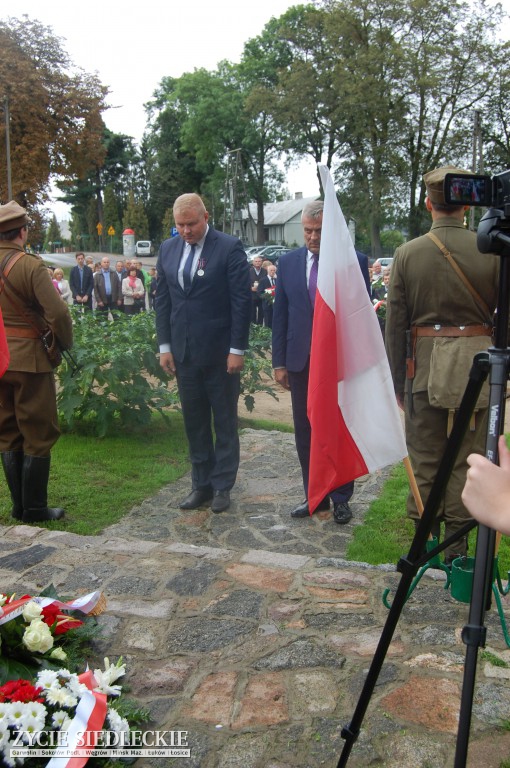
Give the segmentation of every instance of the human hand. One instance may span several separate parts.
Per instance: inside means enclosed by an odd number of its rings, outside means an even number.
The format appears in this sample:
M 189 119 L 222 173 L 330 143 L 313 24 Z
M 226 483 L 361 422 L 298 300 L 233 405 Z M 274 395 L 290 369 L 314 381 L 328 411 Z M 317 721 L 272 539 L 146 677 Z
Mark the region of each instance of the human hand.
M 227 372 L 230 374 L 236 374 L 241 372 L 244 366 L 244 355 L 238 355 L 233 353 L 229 353 L 227 360 Z
M 176 369 L 173 354 L 169 352 L 160 353 L 160 365 L 165 372 L 166 373 L 171 376 L 175 375 Z
M 469 466 L 465 487 L 462 492 L 462 501 L 472 516 L 482 524 L 510 536 L 510 452 L 507 447 L 504 436 L 500 436 L 498 444 L 500 465 L 495 465 L 484 457 L 478 454 L 471 454 L 467 459 Z
M 274 370 L 274 375 L 275 381 L 285 389 L 290 391 L 290 388 L 288 376 L 288 372 L 286 368 L 279 368 Z

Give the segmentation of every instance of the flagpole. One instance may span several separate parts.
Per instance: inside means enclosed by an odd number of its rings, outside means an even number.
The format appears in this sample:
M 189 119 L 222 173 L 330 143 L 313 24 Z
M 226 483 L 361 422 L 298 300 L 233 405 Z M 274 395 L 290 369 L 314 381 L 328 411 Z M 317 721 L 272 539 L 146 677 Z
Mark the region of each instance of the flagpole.
M 407 474 L 410 487 L 418 512 L 420 518 L 423 516 L 424 507 L 422 499 L 410 461 L 409 456 L 408 456 L 403 459 L 403 463 Z M 432 534 L 429 534 L 429 541 L 433 538 Z

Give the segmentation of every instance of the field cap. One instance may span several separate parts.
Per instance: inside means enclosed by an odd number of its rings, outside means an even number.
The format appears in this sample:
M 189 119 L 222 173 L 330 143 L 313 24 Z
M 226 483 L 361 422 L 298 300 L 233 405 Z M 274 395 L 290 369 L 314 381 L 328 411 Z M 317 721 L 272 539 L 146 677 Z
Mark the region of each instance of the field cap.
M 27 225 L 30 221 L 26 211 L 24 208 L 14 201 L 11 201 L 4 205 L 0 205 L 0 232 L 7 232 Z
M 456 175 L 470 175 L 470 172 L 453 166 L 444 166 L 429 172 L 423 175 L 423 180 L 425 184 L 427 192 L 427 195 L 433 203 L 445 205 L 446 203 L 444 195 L 444 181 L 446 173 L 452 173 Z

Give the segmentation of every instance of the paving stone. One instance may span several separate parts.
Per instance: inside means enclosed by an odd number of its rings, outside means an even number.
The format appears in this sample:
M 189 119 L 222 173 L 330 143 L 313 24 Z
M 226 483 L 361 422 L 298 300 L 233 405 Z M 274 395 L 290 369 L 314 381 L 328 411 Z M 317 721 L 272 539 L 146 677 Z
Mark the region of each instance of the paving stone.
M 184 569 L 181 573 L 169 580 L 166 585 L 167 589 L 172 591 L 179 595 L 200 595 L 204 593 L 217 578 L 220 572 L 218 566 L 210 562 L 200 562 L 192 567 Z
M 117 570 L 117 566 L 109 561 L 95 559 L 85 566 L 79 566 L 73 569 L 67 576 L 62 586 L 68 592 L 72 594 L 85 593 L 99 589 Z
M 140 616 L 148 619 L 163 618 L 168 618 L 173 613 L 176 602 L 174 599 L 152 600 L 141 600 L 135 597 L 127 599 L 125 598 L 113 598 L 109 597 L 107 601 L 107 608 L 108 612 L 115 615 Z
M 256 670 L 262 670 L 266 669 L 273 670 L 293 669 L 324 666 L 325 667 L 343 667 L 346 658 L 309 640 L 299 640 L 257 661 L 253 665 Z
M 253 566 L 248 564 L 240 564 L 236 563 L 227 567 L 226 570 L 227 574 L 236 580 L 254 588 L 269 590 L 276 592 L 288 592 L 294 580 L 294 573 L 288 573 L 283 570 L 273 569 Z
M 435 679 L 432 686 L 430 679 L 413 675 L 406 683 L 381 699 L 380 705 L 401 722 L 407 722 L 416 724 L 442 732 L 456 733 L 458 728 L 459 706 L 461 688 L 459 684 L 449 679 Z
M 369 579 L 365 574 L 342 570 L 330 570 L 314 570 L 303 574 L 303 583 L 307 585 L 309 584 L 320 585 L 328 585 L 340 588 L 353 587 L 368 587 L 371 583 Z
M 54 547 L 50 547 L 39 544 L 35 544 L 27 548 L 16 551 L 11 554 L 0 557 L 0 568 L 20 572 L 41 562 L 48 558 L 57 551 Z
M 158 584 L 156 580 L 143 578 L 133 575 L 123 575 L 116 579 L 111 580 L 108 585 L 108 589 L 109 593 L 120 595 L 125 594 L 140 595 L 149 596 L 153 595 L 157 588 Z
M 185 684 L 196 667 L 196 662 L 188 659 L 174 659 L 170 658 L 158 661 L 147 660 L 131 683 L 134 692 L 139 696 L 147 696 L 175 694 L 183 690 Z
M 238 676 L 236 672 L 224 672 L 209 675 L 202 681 L 191 700 L 190 706 L 184 709 L 184 716 L 214 724 L 230 725 L 234 702 L 234 697 Z
M 292 694 L 290 698 L 293 711 L 309 713 L 313 715 L 332 713 L 336 707 L 338 694 L 336 684 L 332 675 L 326 672 L 313 670 L 295 673 L 291 679 L 290 683 Z
M 309 557 L 298 556 L 271 552 L 260 550 L 251 550 L 241 557 L 241 562 L 283 568 L 291 570 L 297 570 L 306 566 L 310 559 Z
M 259 617 L 262 603 L 264 599 L 263 595 L 258 594 L 248 590 L 236 590 L 225 596 L 220 596 L 207 606 L 204 613 L 211 613 L 219 615 L 226 615 L 235 616 L 241 618 L 251 618 L 255 619 Z
M 273 726 L 288 720 L 289 716 L 286 699 L 286 690 L 283 676 L 278 673 L 256 674 L 249 678 L 248 683 L 239 704 L 240 709 L 232 724 L 232 728 L 237 729 L 262 726 Z
M 179 622 L 175 629 L 167 636 L 167 648 L 170 653 L 175 647 L 184 650 L 198 652 L 206 652 L 225 647 L 238 638 L 249 633 L 253 627 L 249 623 L 231 620 L 210 620 L 199 617 Z
M 367 632 L 360 632 L 353 635 L 341 635 L 333 634 L 327 636 L 327 643 L 342 652 L 362 657 L 368 657 L 373 656 L 377 648 L 381 634 L 379 631 L 369 631 Z M 398 636 L 394 636 L 387 653 L 387 657 L 402 655 L 404 652 L 404 645 Z
M 260 765 L 271 739 L 269 734 L 254 734 L 253 733 L 235 735 L 222 750 L 218 753 L 218 768 L 258 768 Z
M 233 551 L 226 549 L 222 549 L 211 547 L 198 546 L 176 542 L 166 547 L 167 551 L 185 554 L 189 554 L 201 558 L 215 560 L 225 560 L 230 559 L 233 555 Z

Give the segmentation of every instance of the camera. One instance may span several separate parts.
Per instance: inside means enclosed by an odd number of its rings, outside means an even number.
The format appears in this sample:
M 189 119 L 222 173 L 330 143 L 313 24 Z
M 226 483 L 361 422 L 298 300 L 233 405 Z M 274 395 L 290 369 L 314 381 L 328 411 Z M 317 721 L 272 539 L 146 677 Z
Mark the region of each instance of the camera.
M 461 206 L 480 206 L 504 209 L 506 205 L 510 205 L 510 170 L 491 176 L 486 175 L 446 173 L 444 181 L 444 194 L 446 203 Z

